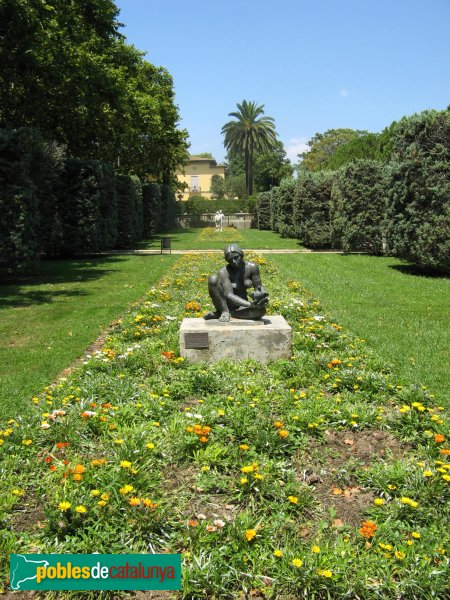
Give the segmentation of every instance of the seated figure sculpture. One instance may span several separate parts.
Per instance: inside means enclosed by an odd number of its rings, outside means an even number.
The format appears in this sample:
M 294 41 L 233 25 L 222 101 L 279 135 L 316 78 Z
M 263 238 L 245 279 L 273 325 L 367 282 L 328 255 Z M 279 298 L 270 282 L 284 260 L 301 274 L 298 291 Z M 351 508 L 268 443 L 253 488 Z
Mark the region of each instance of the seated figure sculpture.
M 242 319 L 254 320 L 261 319 L 266 312 L 265 308 L 269 301 L 268 294 L 262 285 L 258 266 L 254 262 L 245 261 L 243 252 L 238 245 L 233 243 L 228 245 L 223 253 L 228 264 L 219 270 L 218 274 L 209 277 L 208 284 L 209 293 L 216 310 L 205 315 L 204 320 L 217 319 L 221 322 L 229 322 L 231 317 Z M 251 301 L 247 298 L 247 290 L 253 286 L 254 291 L 250 293 Z

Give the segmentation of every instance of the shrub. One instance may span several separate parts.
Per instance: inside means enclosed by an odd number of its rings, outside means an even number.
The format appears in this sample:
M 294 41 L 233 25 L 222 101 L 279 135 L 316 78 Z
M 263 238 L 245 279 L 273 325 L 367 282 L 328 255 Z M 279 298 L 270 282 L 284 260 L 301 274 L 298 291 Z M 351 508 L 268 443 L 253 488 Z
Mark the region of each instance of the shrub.
M 293 209 L 294 237 L 300 240 L 302 244 L 310 248 L 331 248 L 331 226 L 330 221 L 331 199 L 331 192 L 333 180 L 333 175 L 325 171 L 315 173 L 302 172 L 294 188 Z
M 117 236 L 117 200 L 115 190 L 115 180 L 113 168 L 109 165 L 98 161 L 86 161 L 78 159 L 71 159 L 66 161 L 61 179 L 61 187 L 54 210 L 53 223 L 57 223 L 62 232 L 60 244 L 56 243 L 53 237 L 51 246 L 47 248 L 47 254 L 54 254 L 68 256 L 89 252 L 96 252 L 112 248 L 115 244 Z
M 262 192 L 257 195 L 256 206 L 256 216 L 257 228 L 261 230 L 271 230 L 271 192 Z
M 160 185 L 156 183 L 149 183 L 142 186 L 143 199 L 143 236 L 147 238 L 161 230 L 161 194 Z
M 117 246 L 124 248 L 132 247 L 136 242 L 142 238 L 143 226 L 142 187 L 140 181 L 136 176 L 124 175 L 116 175 L 116 186 L 118 201 L 118 229 Z
M 374 254 L 381 254 L 383 250 L 384 233 L 383 228 L 385 220 L 386 205 L 385 192 L 385 169 L 381 163 L 368 160 L 361 160 L 349 164 L 337 172 L 332 188 L 332 203 L 331 226 L 332 242 L 335 247 L 342 247 L 344 252 L 355 251 L 362 251 Z
M 171 229 L 176 226 L 177 214 L 177 207 L 175 194 L 171 187 L 166 184 L 162 184 L 160 190 L 161 188 L 161 225 L 163 229 Z
M 391 252 L 400 257 L 411 261 L 423 267 L 438 269 L 450 273 L 450 109 L 441 112 L 429 111 L 400 121 L 397 125 L 393 138 L 393 153 L 395 160 L 391 167 L 388 191 L 388 214 L 387 235 Z
M 28 262 L 38 259 L 40 252 L 39 227 L 40 223 L 39 210 L 39 186 L 45 181 L 51 164 L 43 141 L 38 132 L 29 128 L 18 129 L 0 129 L 0 263 L 9 270 L 19 268 Z
M 293 201 L 295 186 L 295 179 L 283 179 L 277 189 L 276 194 L 277 198 L 276 205 L 276 210 L 274 203 L 273 216 L 274 229 L 279 232 L 282 237 L 294 237 L 293 205 Z

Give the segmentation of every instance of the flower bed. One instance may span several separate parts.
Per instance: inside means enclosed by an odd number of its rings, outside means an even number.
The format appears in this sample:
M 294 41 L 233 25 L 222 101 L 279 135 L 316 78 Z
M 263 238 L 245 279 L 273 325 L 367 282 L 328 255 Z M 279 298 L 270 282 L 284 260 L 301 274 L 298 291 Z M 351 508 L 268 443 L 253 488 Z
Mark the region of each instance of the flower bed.
M 293 327 L 293 358 L 264 365 L 249 360 L 241 363 L 190 364 L 178 356 L 178 329 L 183 316 L 199 316 L 211 309 L 206 281 L 224 262 L 216 255 L 189 255 L 181 258 L 162 281 L 128 312 L 98 352 L 88 357 L 74 375 L 49 387 L 33 399 L 29 413 L 1 425 L 0 446 L 3 536 L 2 582 L 7 578 L 9 552 L 86 552 L 115 553 L 180 552 L 183 557 L 183 597 L 254 597 L 311 597 L 414 598 L 445 597 L 448 571 L 450 458 L 448 419 L 427 389 L 401 386 L 361 339 L 353 337 L 322 314 L 320 305 L 297 281 L 280 282 L 274 267 L 263 258 L 253 257 L 261 266 L 263 282 L 271 292 L 270 312 L 283 315 Z

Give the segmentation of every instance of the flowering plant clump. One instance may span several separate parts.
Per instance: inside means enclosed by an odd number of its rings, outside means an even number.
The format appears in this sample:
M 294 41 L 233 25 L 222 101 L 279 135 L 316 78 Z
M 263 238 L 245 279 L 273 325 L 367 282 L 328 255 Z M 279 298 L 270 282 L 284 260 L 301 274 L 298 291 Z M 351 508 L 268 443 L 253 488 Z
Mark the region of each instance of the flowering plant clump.
M 413 598 L 419 589 L 424 597 L 441 597 L 448 584 L 450 496 L 449 419 L 428 390 L 399 383 L 375 358 L 367 344 L 324 315 L 320 304 L 298 281 L 283 282 L 271 261 L 248 253 L 248 259 L 259 262 L 263 280 L 272 295 L 267 314 L 282 314 L 293 329 L 292 357 L 264 365 L 251 360 L 235 363 L 193 364 L 179 356 L 178 340 L 180 319 L 213 309 L 206 288 L 208 274 L 216 272 L 223 262 L 220 254 L 184 255 L 140 301 L 132 305 L 104 340 L 102 348 L 86 357 L 78 369 L 33 396 L 28 414 L 0 425 L 0 481 L 2 488 L 1 520 L 5 525 L 8 552 L 83 553 L 99 547 L 104 553 L 181 553 L 183 562 L 183 597 L 237 598 L 251 595 L 276 598 L 310 597 Z M 8 560 L 0 558 L 1 582 L 8 579 Z M 18 516 L 35 510 L 25 529 Z M 211 231 L 202 235 L 219 236 L 228 232 Z

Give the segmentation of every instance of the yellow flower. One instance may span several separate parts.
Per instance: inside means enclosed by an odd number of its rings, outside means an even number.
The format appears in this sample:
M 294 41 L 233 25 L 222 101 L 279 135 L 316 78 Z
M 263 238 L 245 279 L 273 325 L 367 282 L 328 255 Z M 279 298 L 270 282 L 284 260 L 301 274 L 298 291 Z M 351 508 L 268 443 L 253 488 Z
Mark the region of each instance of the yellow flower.
M 247 483 L 248 483 L 248 478 L 244 477 L 241 477 L 240 482 L 243 485 Z
M 427 470 L 423 472 L 423 476 L 426 477 L 431 477 L 433 476 L 433 472 L 428 470 Z
M 415 501 L 407 497 L 401 497 L 400 500 L 401 503 L 405 505 L 409 505 L 410 507 L 415 508 L 418 506 L 418 502 Z
M 255 479 L 260 480 L 264 479 L 264 476 L 258 473 L 255 473 L 254 476 Z
M 13 489 L 11 493 L 14 495 L 18 496 L 22 496 L 25 495 L 25 491 L 21 489 L 16 488 L 14 489 Z
M 239 447 L 239 449 L 243 451 L 247 451 L 249 448 L 250 447 L 246 444 L 240 444 Z
M 252 529 L 247 529 L 244 534 L 244 536 L 248 542 L 252 540 L 256 537 L 257 533 L 256 530 Z
M 150 442 L 146 444 L 146 448 L 151 449 L 153 449 L 155 447 L 154 443 Z
M 58 503 L 58 509 L 63 512 L 64 512 L 70 509 L 71 505 L 69 502 L 65 501 Z
M 130 506 L 139 506 L 141 502 L 141 500 L 137 497 L 131 497 L 129 501 Z
M 395 557 L 400 560 L 403 560 L 405 557 L 405 553 L 401 551 L 395 551 Z
M 115 439 L 114 442 L 116 445 L 122 445 L 124 442 L 124 440 L 120 438 L 117 439 Z
M 121 462 L 120 460 L 120 467 L 123 468 L 127 469 L 131 468 L 132 464 L 131 462 L 126 460 L 122 460 Z
M 283 552 L 279 549 L 277 549 L 273 551 L 274 556 L 275 556 L 279 558 L 283 556 Z
M 97 489 L 95 489 L 91 491 L 91 496 L 96 497 L 100 495 L 100 491 Z
M 416 539 L 420 539 L 421 538 L 421 534 L 415 531 L 414 530 L 411 534 L 412 537 Z
M 303 561 L 302 560 L 298 558 L 294 558 L 292 561 L 292 565 L 298 568 L 299 568 L 303 565 Z
M 31 439 L 24 439 L 22 442 L 23 445 L 28 446 L 32 444 L 33 443 Z
M 397 489 L 397 486 L 393 484 L 390 484 L 387 486 L 389 490 L 393 490 Z
M 104 501 L 108 501 L 109 499 L 109 494 L 105 493 L 102 493 L 101 495 L 101 499 Z
M 333 574 L 331 570 L 317 569 L 316 573 L 320 576 L 328 578 L 331 578 Z
M 380 506 L 384 504 L 385 504 L 385 500 L 382 498 L 376 498 L 375 500 L 374 498 L 374 503 L 376 506 Z
M 312 552 L 316 554 L 319 554 L 321 552 L 320 547 L 319 547 L 316 545 L 314 545 L 311 549 Z
M 75 511 L 80 514 L 83 514 L 87 512 L 87 508 L 83 505 L 79 505 L 75 507 Z
M 102 507 L 106 506 L 107 502 L 104 500 L 99 500 L 97 504 L 101 507 Z
M 120 488 L 119 491 L 122 495 L 125 495 L 129 493 L 134 490 L 134 487 L 131 485 L 127 484 Z
M 290 502 L 294 504 L 297 504 L 298 502 L 298 498 L 295 496 L 289 495 L 291 496 L 288 496 L 289 503 Z

